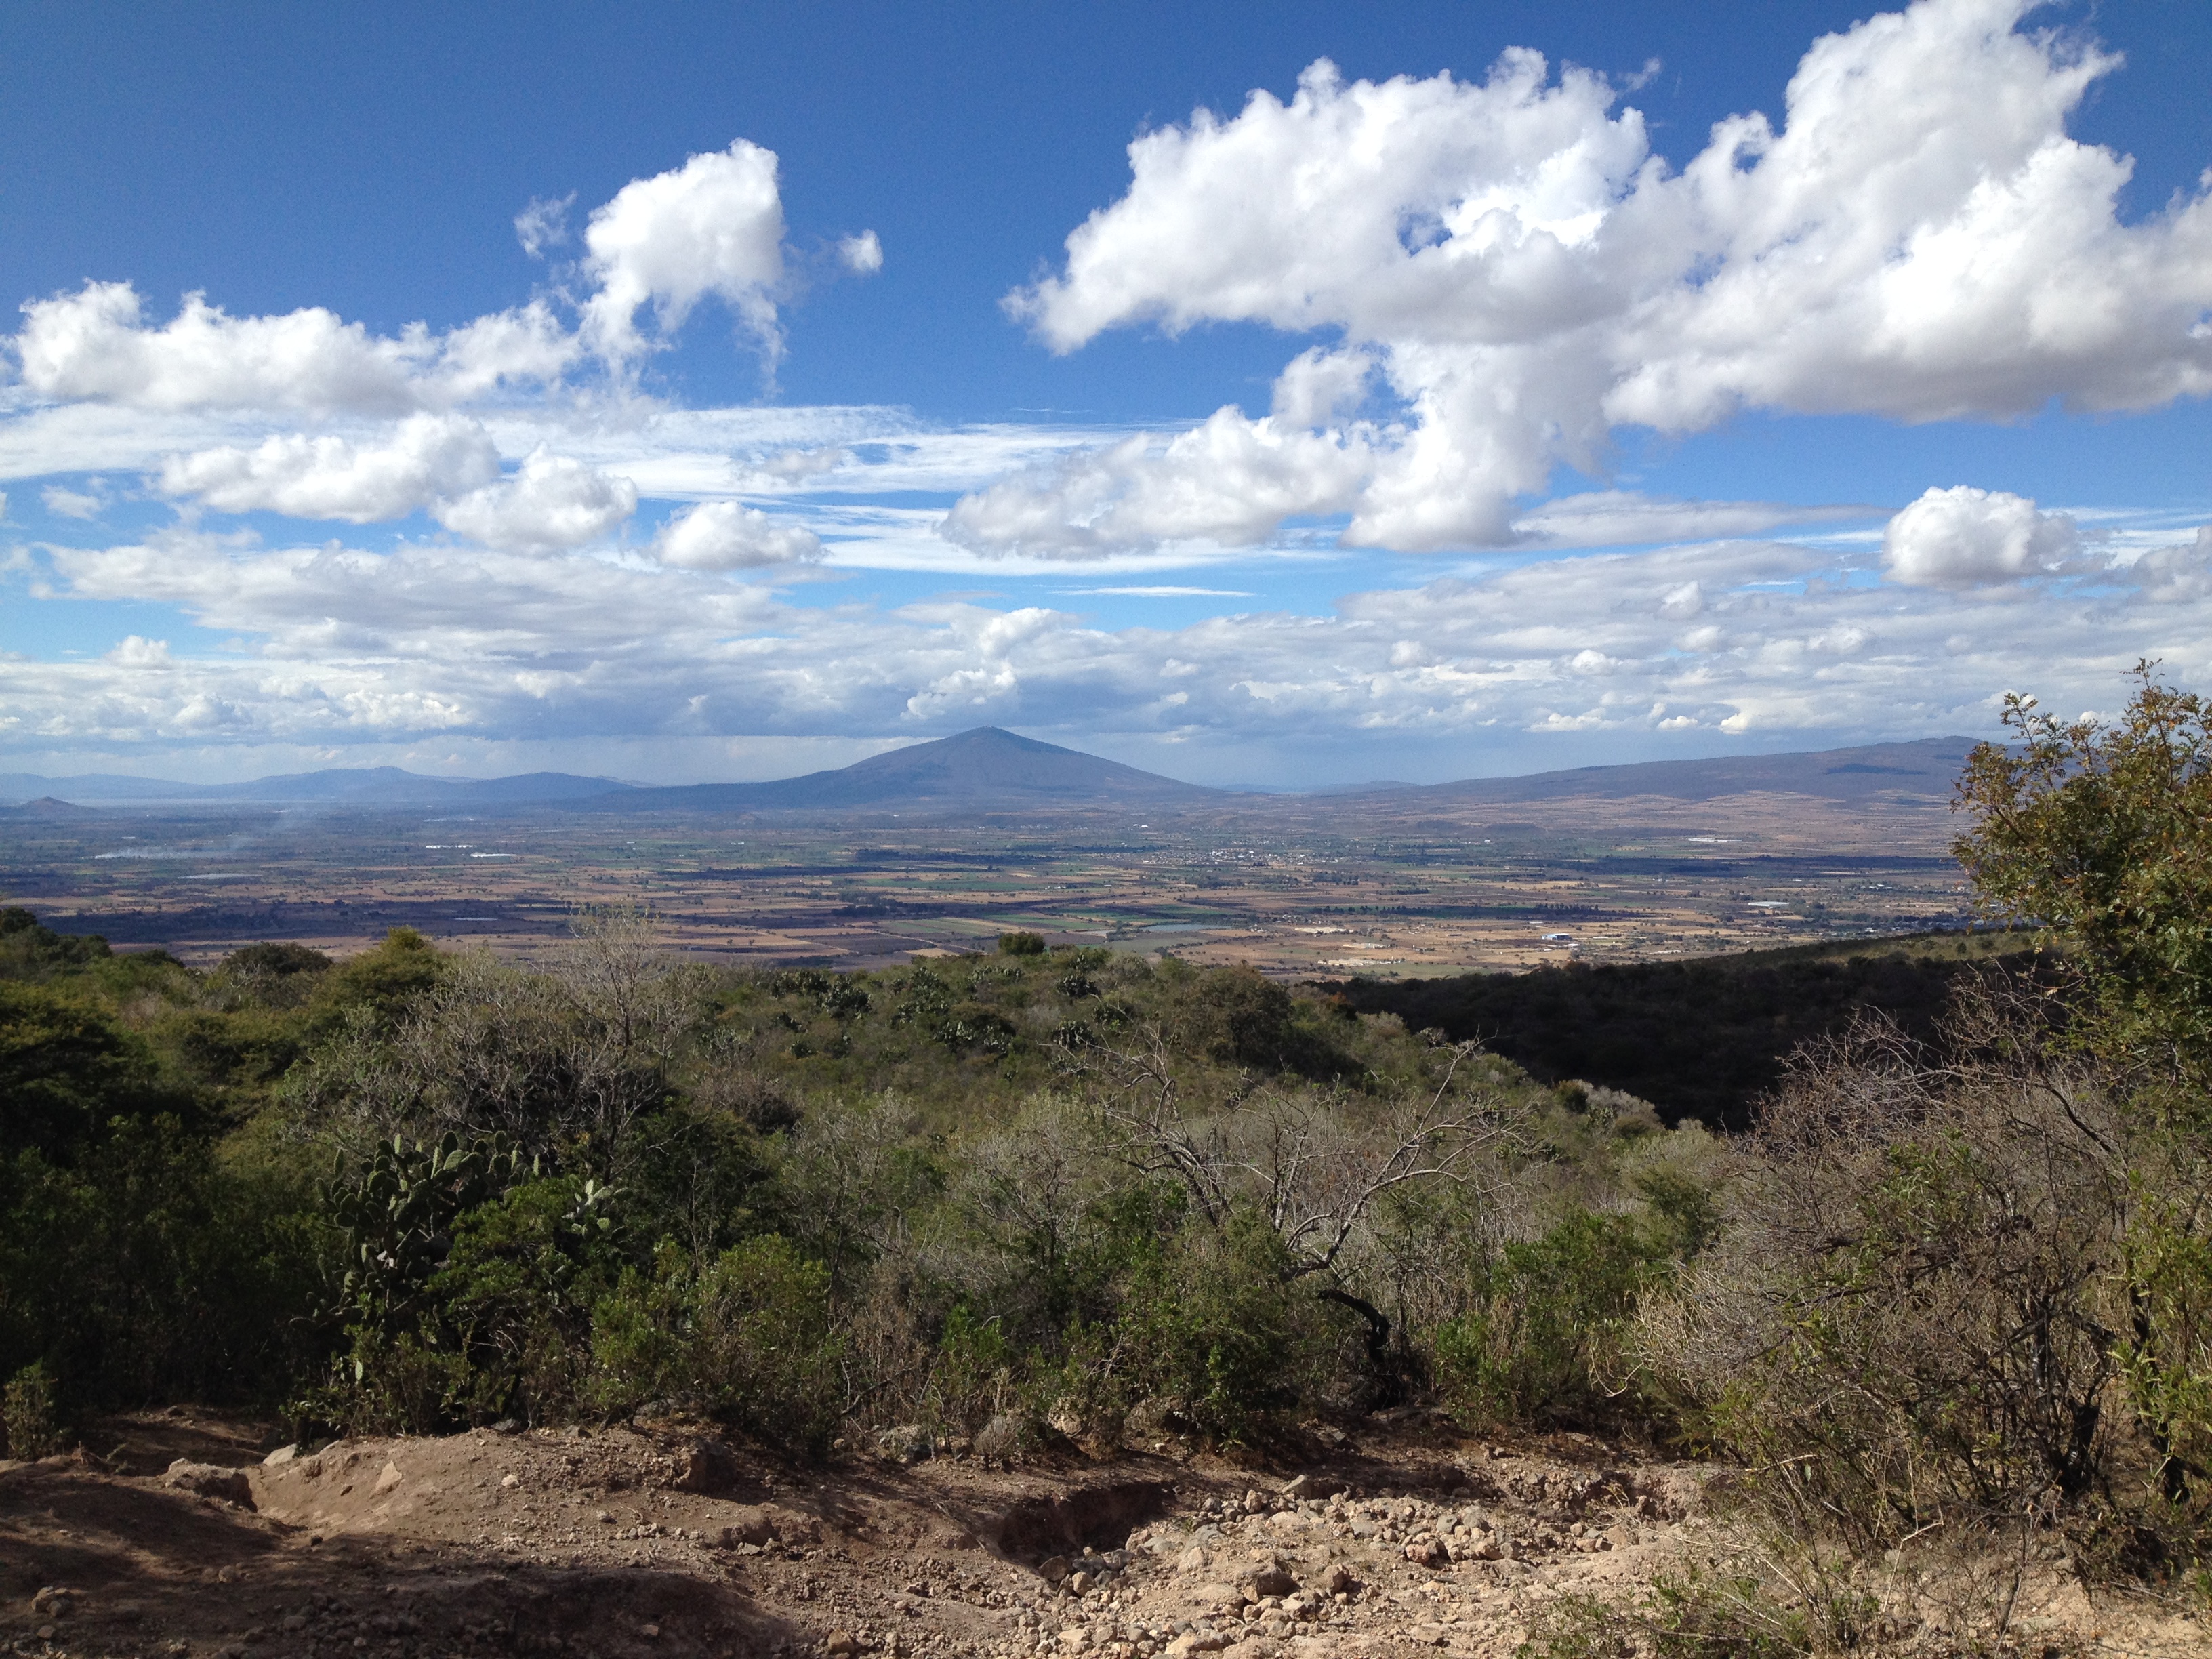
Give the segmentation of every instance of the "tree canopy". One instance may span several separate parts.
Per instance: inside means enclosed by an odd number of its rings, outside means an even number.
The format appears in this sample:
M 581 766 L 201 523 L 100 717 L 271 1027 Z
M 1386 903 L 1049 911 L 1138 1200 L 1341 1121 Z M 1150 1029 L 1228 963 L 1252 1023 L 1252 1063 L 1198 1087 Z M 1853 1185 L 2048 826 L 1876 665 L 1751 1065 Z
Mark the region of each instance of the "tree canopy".
M 2065 722 L 2039 709 L 2033 697 L 2008 694 L 2002 718 L 2014 742 L 1978 745 L 1961 775 L 1957 799 L 1976 821 L 1954 844 L 1981 911 L 1995 919 L 2039 923 L 2063 954 L 2065 975 L 2073 981 L 2072 1021 L 2081 1041 L 2108 1058 L 2156 1065 L 2196 1089 L 2212 1079 L 2212 709 L 2201 696 L 2163 684 L 2148 662 L 2137 665 L 2138 690 L 2122 716 L 2109 723 L 2089 714 Z

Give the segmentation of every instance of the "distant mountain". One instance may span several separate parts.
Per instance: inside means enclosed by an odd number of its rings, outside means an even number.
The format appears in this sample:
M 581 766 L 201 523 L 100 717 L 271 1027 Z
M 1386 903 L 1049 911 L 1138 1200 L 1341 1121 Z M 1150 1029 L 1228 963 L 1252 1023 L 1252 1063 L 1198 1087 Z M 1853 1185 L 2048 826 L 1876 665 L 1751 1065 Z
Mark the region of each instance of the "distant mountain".
M 628 790 L 620 795 L 578 804 L 586 810 L 628 811 L 654 808 L 705 811 L 755 811 L 993 804 L 1016 806 L 1170 804 L 1216 799 L 1226 793 L 1189 784 L 994 727 L 981 727 L 952 737 L 892 750 L 848 766 L 774 781 Z
M 1514 776 L 1468 780 L 1432 786 L 1395 786 L 1331 793 L 1346 802 L 1425 799 L 1456 804 L 1508 804 L 1577 798 L 1620 799 L 1645 796 L 1698 800 L 1751 793 L 1789 793 L 1854 802 L 1897 794 L 1949 799 L 1959 771 L 1976 739 L 1954 737 L 1819 751 L 1592 767 Z
M 1000 807 L 1194 805 L 1242 799 L 1255 805 L 1282 795 L 1196 786 L 990 726 L 887 752 L 844 768 L 764 782 L 641 787 L 611 780 L 547 771 L 488 780 L 443 779 L 392 768 L 332 769 L 233 784 L 196 785 L 101 773 L 60 778 L 0 773 L 0 803 L 40 801 L 44 811 L 79 804 L 191 802 L 460 808 L 558 805 L 585 811 L 670 810 L 723 811 L 996 805 Z M 1663 797 L 1697 800 L 1754 792 L 1794 793 L 1852 802 L 1898 794 L 1948 800 L 1972 738 L 1947 738 L 1821 751 L 1603 766 L 1425 786 L 1385 783 L 1326 789 L 1308 795 L 1355 808 L 1364 805 L 1505 805 L 1576 798 Z
M 42 798 L 51 800 L 58 798 L 70 802 L 190 799 L 201 794 L 206 787 L 120 775 L 93 774 L 57 778 L 32 774 L 0 773 L 0 802 L 22 803 Z
M 544 772 L 486 780 L 439 778 L 390 767 L 333 769 L 266 777 L 249 782 L 204 785 L 102 773 L 57 778 L 26 774 L 0 774 L 0 802 L 52 796 L 73 803 L 234 802 L 260 804 L 337 804 L 366 807 L 425 805 L 484 806 L 573 800 L 628 789 L 617 780 Z

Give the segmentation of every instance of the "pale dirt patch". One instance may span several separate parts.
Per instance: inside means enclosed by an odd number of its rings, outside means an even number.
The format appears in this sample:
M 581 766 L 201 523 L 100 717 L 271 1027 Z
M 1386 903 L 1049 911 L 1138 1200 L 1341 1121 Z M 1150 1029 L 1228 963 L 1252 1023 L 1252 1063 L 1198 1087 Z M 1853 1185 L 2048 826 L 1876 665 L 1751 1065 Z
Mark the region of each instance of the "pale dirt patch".
M 1623 1601 L 1712 1536 L 1698 1504 L 1707 1471 L 1571 1437 L 1492 1449 L 1425 1425 L 1378 1425 L 1315 1473 L 1304 1498 L 1283 1495 L 1289 1468 L 1261 1474 L 1209 1459 L 1132 1455 L 1097 1465 L 1073 1455 L 1010 1468 L 945 1457 L 907 1467 L 863 1457 L 818 1468 L 719 1442 L 705 1425 L 346 1441 L 264 1462 L 267 1437 L 245 1423 L 189 1425 L 155 1414 L 127 1422 L 135 1450 L 114 1471 L 88 1457 L 0 1465 L 0 1649 L 21 1654 L 205 1656 L 279 1659 L 515 1654 L 610 1656 L 869 1654 L 1132 1659 L 1223 1653 L 1242 1659 L 1443 1654 L 1506 1659 L 1544 1602 L 1568 1593 Z M 2076 1640 L 2079 1650 L 2179 1656 L 2207 1649 L 2200 1623 L 2151 1609 L 2091 1606 L 2076 1587 L 2045 1574 L 2022 1601 L 2023 1652 Z M 161 1453 L 245 1470 L 253 1507 L 165 1485 Z

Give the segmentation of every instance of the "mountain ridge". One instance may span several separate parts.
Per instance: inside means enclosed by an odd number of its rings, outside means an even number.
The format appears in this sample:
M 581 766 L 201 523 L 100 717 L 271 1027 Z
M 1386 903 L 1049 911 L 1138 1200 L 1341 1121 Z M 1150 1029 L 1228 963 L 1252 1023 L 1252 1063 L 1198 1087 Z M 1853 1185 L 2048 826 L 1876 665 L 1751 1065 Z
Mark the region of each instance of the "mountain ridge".
M 1699 800 L 1752 793 L 1791 793 L 1848 801 L 1898 793 L 1950 797 L 1960 768 L 1978 739 L 1954 736 L 1831 750 L 1581 768 L 1504 777 L 1468 779 L 1434 785 L 1389 787 L 1367 793 L 1339 794 L 1337 799 L 1395 798 L 1498 805 L 1577 798 L 1625 799 L 1643 796 Z
M 0 801 L 19 802 L 47 796 L 75 804 L 257 803 L 276 804 L 413 804 L 489 805 L 557 801 L 617 792 L 631 787 L 617 779 L 541 771 L 490 779 L 447 779 L 390 767 L 326 769 L 226 784 L 193 784 L 125 775 L 84 774 L 59 778 L 25 773 L 0 773 Z
M 395 768 L 328 769 L 229 784 L 195 785 L 118 775 L 0 774 L 0 802 L 79 805 L 222 802 L 347 805 L 544 806 L 575 811 L 834 811 L 893 805 L 1162 806 L 1304 800 L 1336 805 L 1507 805 L 1581 798 L 1656 797 L 1698 800 L 1763 791 L 1857 802 L 1884 795 L 1948 799 L 1973 738 L 1957 736 L 1820 750 L 1634 763 L 1419 785 L 1386 782 L 1285 792 L 1232 790 L 1187 782 L 989 726 L 886 751 L 850 765 L 779 780 L 654 787 L 565 773 L 540 772 L 486 779 L 441 779 Z

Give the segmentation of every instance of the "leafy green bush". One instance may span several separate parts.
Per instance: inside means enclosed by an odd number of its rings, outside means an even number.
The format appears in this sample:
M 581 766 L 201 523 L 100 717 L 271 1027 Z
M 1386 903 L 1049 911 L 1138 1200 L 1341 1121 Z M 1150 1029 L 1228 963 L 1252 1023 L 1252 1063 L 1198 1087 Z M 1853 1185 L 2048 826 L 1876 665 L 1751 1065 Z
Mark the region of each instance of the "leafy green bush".
M 297 946 L 252 945 L 206 974 L 16 927 L 0 947 L 0 1064 L 38 1109 L 0 1122 L 0 1366 L 46 1363 L 66 1407 L 167 1397 L 284 1400 L 323 1426 L 428 1431 L 507 1415 L 539 1422 L 618 1414 L 653 1399 L 680 1399 L 805 1447 L 833 1438 L 839 1416 L 975 1426 L 1017 1398 L 1046 1407 L 1081 1395 L 1103 1432 L 1138 1399 L 1173 1399 L 1200 1434 L 1252 1441 L 1293 1407 L 1372 1403 L 1383 1316 L 1370 1298 L 1367 1200 L 1337 1193 L 1344 1169 L 1366 1170 L 1402 1216 L 1405 1250 L 1437 1258 L 1445 1209 L 1409 1201 L 1449 1164 L 1413 1120 L 1456 1064 L 1387 1021 L 1360 1021 L 1246 970 L 1203 970 L 1086 949 L 936 959 L 873 973 L 712 974 L 656 958 L 641 929 L 613 917 L 526 969 L 437 951 L 406 930 L 337 964 Z M 1159 1126 L 1199 1162 L 1103 1126 L 1103 1081 L 1052 1034 L 1073 1025 L 1112 1063 L 1151 1054 L 1190 1118 Z M 1522 1088 L 1510 1066 L 1470 1066 L 1489 1091 Z M 1394 1328 L 1401 1359 L 1425 1315 L 1408 1304 Z
M 1266 1416 L 1326 1391 L 1357 1342 L 1349 1313 L 1317 1297 L 1311 1285 L 1296 1283 L 1281 1237 L 1259 1216 L 1243 1211 L 1218 1232 L 1194 1220 L 1127 1278 L 1124 1304 L 1110 1334 L 1115 1368 L 1097 1373 L 1102 1384 L 1120 1386 L 1125 1404 L 1144 1395 L 1174 1400 L 1200 1433 L 1220 1442 L 1255 1440 Z
M 453 1235 L 460 1218 L 504 1189 L 522 1174 L 518 1154 L 501 1137 L 480 1137 L 468 1145 L 450 1132 L 435 1144 L 412 1143 L 398 1137 L 379 1146 L 365 1162 L 354 1167 L 341 1154 L 319 1194 L 322 1209 L 343 1241 L 345 1267 L 331 1310 L 352 1330 L 372 1329 L 395 1335 L 415 1328 L 432 1279 L 453 1249 Z
M 103 961 L 112 954 L 105 939 L 98 935 L 67 935 L 43 927 L 32 911 L 18 907 L 0 908 L 0 979 L 39 980 Z
M 1251 1066 L 1279 1067 L 1293 1043 L 1296 1022 L 1293 1000 L 1286 988 L 1245 965 L 1194 972 L 1173 963 L 1166 972 L 1182 994 L 1175 1002 L 1174 1038 L 1192 1053 L 1218 1061 Z
M 562 1419 L 580 1401 L 593 1328 L 593 1310 L 623 1267 L 618 1215 L 623 1194 L 587 1177 L 540 1178 L 521 1182 L 459 1218 L 451 1253 L 424 1286 L 432 1310 L 422 1328 L 467 1363 L 465 1386 L 444 1407 L 449 1419 L 478 1422 L 507 1417 L 534 1422 Z
M 55 1161 L 71 1162 L 86 1154 L 116 1117 L 141 1117 L 165 1110 L 182 1115 L 192 1111 L 190 1099 L 162 1086 L 154 1055 L 145 1042 L 112 1018 L 93 996 L 79 987 L 0 981 L 0 1154 L 33 1148 Z
M 683 1398 L 768 1441 L 816 1454 L 825 1449 L 841 1418 L 843 1396 L 838 1367 L 844 1346 L 830 1323 L 829 1274 L 820 1263 L 805 1261 L 784 1239 L 771 1235 L 750 1239 L 700 1266 L 672 1248 L 659 1253 L 651 1272 L 631 1271 L 595 1305 L 591 1348 L 595 1395 L 602 1407 L 618 1413 L 654 1397 Z
M 392 928 L 380 945 L 344 961 L 334 971 L 319 976 L 312 1001 L 324 1030 L 333 1029 L 348 1010 L 365 1014 L 380 1029 L 392 1027 L 417 1000 L 438 986 L 450 965 L 419 933 L 410 927 Z
M 921 1413 L 929 1422 L 963 1431 L 978 1429 L 1006 1407 L 1013 1394 L 1020 1360 L 1000 1319 L 978 1317 L 964 1302 L 956 1304 L 946 1316 L 937 1339 Z
M 1530 1620 L 1528 1637 L 1516 1649 L 1515 1659 L 1805 1659 L 1813 1654 L 1854 1651 L 1867 1647 L 1876 1629 L 1877 1603 L 1865 1593 L 1826 1581 L 1799 1586 L 1773 1583 L 1753 1571 L 1697 1569 L 1660 1573 L 1633 1606 L 1617 1606 L 1590 1594 L 1564 1594 L 1540 1606 Z
M 2153 1479 L 2170 1522 L 2182 1522 L 2191 1531 L 2205 1530 L 2209 1505 L 2202 1485 L 2212 1466 L 2212 1237 L 2208 1237 L 2201 1211 L 2185 1201 L 2185 1184 L 2151 1183 L 2136 1171 L 2134 1220 L 2124 1242 L 2123 1270 L 2130 1295 L 2129 1316 L 2118 1345 L 2118 1361 L 2130 1401 L 2151 1438 L 2158 1459 Z
M 821 1263 L 804 1259 L 787 1241 L 772 1235 L 750 1240 L 718 1257 L 702 1274 L 696 1300 L 696 1375 L 714 1405 L 757 1436 L 819 1452 L 834 1433 L 844 1404 L 837 1369 L 844 1345 L 831 1326 L 829 1273 Z
M 1626 1339 L 1641 1295 L 1672 1256 L 1671 1241 L 1639 1215 L 1571 1213 L 1537 1240 L 1504 1244 L 1474 1286 L 1474 1309 L 1439 1325 L 1433 1338 L 1438 1381 L 1453 1407 L 1471 1423 L 1603 1424 L 1638 1402 L 1630 1398 L 1633 1370 Z
M 2203 1108 L 2212 1078 L 2212 702 L 2158 683 L 2150 663 L 2137 665 L 2138 691 L 2119 721 L 2108 725 L 2089 716 L 2065 724 L 2036 710 L 2034 697 L 2008 695 L 2002 716 L 2014 743 L 1977 745 L 1958 787 L 1976 822 L 1954 845 L 1985 915 L 2041 925 L 2048 942 L 2063 946 L 2061 968 L 2075 990 L 2072 1036 L 2107 1056 L 2171 1070 Z
M 279 1168 L 220 1157 L 206 1138 L 164 1116 L 116 1119 L 67 1166 L 51 1163 L 34 1150 L 0 1159 L 0 1372 L 45 1361 L 70 1410 L 175 1398 L 247 1401 L 278 1398 L 319 1347 L 307 1314 L 319 1276 L 325 1237 L 307 1211 L 305 1187 Z

